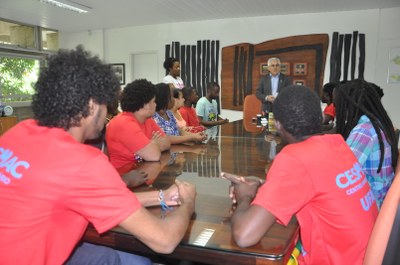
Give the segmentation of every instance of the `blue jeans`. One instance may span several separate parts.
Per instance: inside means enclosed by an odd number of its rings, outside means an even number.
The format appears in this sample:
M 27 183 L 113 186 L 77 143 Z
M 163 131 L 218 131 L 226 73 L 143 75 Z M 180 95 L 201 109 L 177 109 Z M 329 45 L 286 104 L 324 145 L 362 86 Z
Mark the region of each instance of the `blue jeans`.
M 74 250 L 70 257 L 64 265 L 129 265 L 152 265 L 151 260 L 145 257 L 140 256 L 120 251 L 115 250 L 107 247 L 95 245 L 88 243 L 83 243 Z

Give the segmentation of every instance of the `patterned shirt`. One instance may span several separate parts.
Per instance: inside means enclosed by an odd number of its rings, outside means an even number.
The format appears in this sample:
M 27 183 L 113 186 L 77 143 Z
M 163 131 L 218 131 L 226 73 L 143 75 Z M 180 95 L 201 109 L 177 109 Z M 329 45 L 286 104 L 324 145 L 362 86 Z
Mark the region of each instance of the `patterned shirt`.
M 394 176 L 394 171 L 392 167 L 391 147 L 387 141 L 383 131 L 380 132 L 383 138 L 384 146 L 384 158 L 381 170 L 378 174 L 377 172 L 381 155 L 378 136 L 370 120 L 367 116 L 364 115 L 360 117 L 357 125 L 351 131 L 346 141 L 362 166 L 377 202 L 379 209 L 393 180 Z
M 179 136 L 180 134 L 179 128 L 178 128 L 176 120 L 173 114 L 170 110 L 167 110 L 166 113 L 169 118 L 168 122 L 167 120 L 166 120 L 156 112 L 153 116 L 154 121 L 155 121 L 160 128 L 164 131 L 166 135 L 172 135 Z

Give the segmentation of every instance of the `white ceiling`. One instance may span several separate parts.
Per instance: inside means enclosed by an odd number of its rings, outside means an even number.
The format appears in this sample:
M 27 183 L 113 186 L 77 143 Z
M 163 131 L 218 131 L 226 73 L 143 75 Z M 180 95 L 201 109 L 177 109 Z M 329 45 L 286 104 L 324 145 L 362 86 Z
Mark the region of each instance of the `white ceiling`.
M 72 32 L 99 29 L 105 29 L 177 22 L 246 17 L 278 15 L 290 14 L 343 11 L 400 7 L 400 0 L 72 0 L 75 2 L 92 8 L 90 13 L 80 14 L 41 3 L 37 0 L 0 0 L 0 18 L 16 21 L 58 30 Z

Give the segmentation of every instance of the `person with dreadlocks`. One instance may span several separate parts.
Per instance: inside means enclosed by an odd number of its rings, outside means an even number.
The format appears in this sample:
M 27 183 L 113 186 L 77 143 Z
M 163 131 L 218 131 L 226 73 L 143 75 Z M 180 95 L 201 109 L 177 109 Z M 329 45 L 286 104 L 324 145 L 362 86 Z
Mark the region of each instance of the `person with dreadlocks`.
M 342 137 L 337 134 L 322 134 L 322 113 L 318 96 L 308 88 L 301 86 L 289 86 L 278 95 L 274 102 L 275 125 L 278 133 L 287 144 L 276 156 L 266 177 L 267 181 L 263 185 L 259 179 L 242 177 L 223 172 L 220 176 L 232 181 L 230 196 L 237 205 L 231 219 L 232 232 L 235 242 L 241 247 L 247 247 L 257 243 L 276 221 L 287 226 L 294 214 L 299 222 L 303 250 L 299 258 L 299 264 L 322 264 L 327 265 L 362 264 L 366 247 L 378 212 L 377 206 L 360 164 Z
M 375 84 L 360 79 L 356 79 L 337 86 L 334 92 L 334 102 L 336 109 L 336 127 L 337 133 L 341 134 L 356 156 L 361 164 L 369 182 L 375 198 L 379 207 L 380 207 L 393 180 L 398 158 L 398 145 L 392 122 L 382 104 L 380 99 L 383 95 Z

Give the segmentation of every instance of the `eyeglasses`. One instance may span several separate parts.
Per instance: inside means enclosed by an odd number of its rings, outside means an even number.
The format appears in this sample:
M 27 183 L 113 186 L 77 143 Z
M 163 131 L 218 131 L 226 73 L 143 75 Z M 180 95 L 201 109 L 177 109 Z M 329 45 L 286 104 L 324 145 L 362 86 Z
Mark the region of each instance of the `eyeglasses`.
M 269 66 L 274 67 L 279 67 L 281 65 L 279 64 L 272 64 Z

